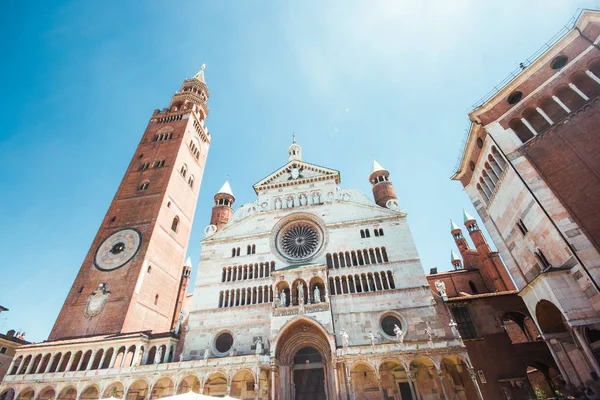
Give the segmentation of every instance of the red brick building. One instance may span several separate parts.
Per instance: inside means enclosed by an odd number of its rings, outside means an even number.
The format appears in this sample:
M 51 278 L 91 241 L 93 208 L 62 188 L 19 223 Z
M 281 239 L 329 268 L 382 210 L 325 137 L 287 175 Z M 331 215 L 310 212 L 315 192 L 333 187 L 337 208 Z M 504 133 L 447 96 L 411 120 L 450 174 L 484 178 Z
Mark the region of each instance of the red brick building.
M 441 272 L 433 269 L 426 279 L 434 292 L 439 293 L 449 310 L 463 339 L 477 375 L 484 398 L 488 399 L 526 399 L 535 398 L 534 389 L 539 388 L 550 396 L 557 389 L 563 390 L 564 383 L 558 375 L 558 371 L 546 343 L 542 340 L 525 304 L 520 297 L 497 252 L 492 251 L 473 217 L 464 212 L 465 226 L 476 249 L 471 248 L 459 227 L 451 222 L 451 232 L 460 253 L 460 257 L 452 250 L 451 255 L 453 270 Z

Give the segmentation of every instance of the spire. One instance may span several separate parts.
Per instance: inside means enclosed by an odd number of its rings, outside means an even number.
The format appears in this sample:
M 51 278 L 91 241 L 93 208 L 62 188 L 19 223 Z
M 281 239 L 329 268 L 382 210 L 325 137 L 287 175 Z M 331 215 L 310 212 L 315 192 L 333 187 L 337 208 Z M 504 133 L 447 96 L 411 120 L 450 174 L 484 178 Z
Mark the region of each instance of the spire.
M 372 173 L 379 171 L 385 171 L 385 167 L 384 169 L 377 161 L 373 160 Z
M 203 63 L 200 70 L 194 77 L 194 79 L 198 80 L 203 83 L 207 83 L 205 81 L 204 72 L 206 65 L 204 64 Z
M 450 219 L 451 223 L 451 231 L 458 230 L 456 229 L 460 230 L 460 227 L 457 225 L 451 220 Z
M 459 261 L 461 260 L 459 256 L 453 251 L 451 251 L 451 262 Z
M 292 137 L 292 143 L 288 148 L 288 162 L 295 161 L 302 161 L 302 149 L 300 145 L 296 142 L 295 134 L 293 134 Z
M 227 194 L 233 196 L 232 190 L 228 181 L 227 179 L 224 184 L 222 186 L 217 193 L 220 194 Z
M 190 257 L 188 256 L 185 261 L 184 266 L 186 267 L 190 267 L 191 269 L 192 265 L 192 262 Z
M 463 209 L 463 213 L 464 221 L 465 223 L 472 220 L 475 221 L 475 218 L 473 217 L 469 214 Z

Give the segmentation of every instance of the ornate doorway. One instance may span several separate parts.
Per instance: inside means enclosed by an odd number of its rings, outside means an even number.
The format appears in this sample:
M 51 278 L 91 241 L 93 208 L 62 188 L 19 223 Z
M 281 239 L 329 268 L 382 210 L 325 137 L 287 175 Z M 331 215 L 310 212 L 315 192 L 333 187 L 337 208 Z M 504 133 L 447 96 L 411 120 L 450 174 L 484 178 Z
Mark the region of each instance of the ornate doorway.
M 293 371 L 293 379 L 295 395 L 294 400 L 312 400 L 325 399 L 325 384 L 324 371 L 321 354 L 315 349 L 311 347 L 304 347 L 297 352 L 294 358 Z

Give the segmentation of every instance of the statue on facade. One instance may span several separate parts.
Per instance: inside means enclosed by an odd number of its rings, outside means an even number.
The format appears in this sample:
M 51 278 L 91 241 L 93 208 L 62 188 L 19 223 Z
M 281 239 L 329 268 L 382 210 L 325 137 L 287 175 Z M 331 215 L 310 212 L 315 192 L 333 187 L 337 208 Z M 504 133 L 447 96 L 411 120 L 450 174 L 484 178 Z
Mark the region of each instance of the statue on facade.
M 183 361 L 183 353 L 181 353 L 178 357 L 178 361 L 181 362 Z
M 156 356 L 154 360 L 154 364 L 157 364 L 161 362 L 163 354 L 163 350 L 162 346 L 160 347 L 158 347 L 158 349 L 156 353 Z
M 209 344 L 208 346 L 207 344 L 204 350 L 204 360 L 208 360 L 210 358 L 211 352 Z
M 287 200 L 287 208 L 291 208 L 294 207 L 294 199 L 292 197 L 288 197 Z
M 280 303 L 281 301 L 281 307 L 286 307 L 287 302 L 286 295 L 285 291 L 282 291 L 281 294 L 280 299 L 281 297 Z
M 449 325 L 454 338 L 458 339 L 462 339 L 460 333 L 457 328 L 457 323 L 452 319 L 450 319 L 450 321 Z
M 298 283 L 297 288 L 298 297 L 298 301 L 300 304 L 300 299 L 304 300 L 304 291 L 302 283 Z
M 172 332 L 178 335 L 179 335 L 181 328 L 182 323 L 184 318 L 184 313 L 183 309 L 182 309 L 179 314 L 179 315 L 176 326 L 172 329 Z
M 344 351 L 345 352 L 346 352 L 349 345 L 349 335 L 343 328 L 340 334 L 342 339 L 342 344 Z
M 315 286 L 314 291 L 314 302 L 316 303 L 320 303 L 321 301 L 321 299 L 320 290 L 318 286 Z
M 371 331 L 369 334 L 369 338 L 372 349 L 373 349 L 375 345 L 375 341 L 376 339 L 373 333 Z
M 256 347 L 255 354 L 257 355 L 261 355 L 263 351 L 263 347 L 261 338 L 259 336 L 255 342 Z
M 301 206 L 305 206 L 307 203 L 307 198 L 305 194 L 301 194 L 299 199 L 300 203 Z
M 433 333 L 433 331 L 429 325 L 429 323 L 427 323 L 425 331 L 426 336 L 427 334 L 427 339 L 428 341 L 432 341 Z
M 435 286 L 438 292 L 441 297 L 447 297 L 445 282 L 438 280 L 435 281 Z
M 400 344 L 402 344 L 404 339 L 404 334 L 401 328 L 396 324 L 395 324 L 393 329 L 396 339 L 396 341 Z

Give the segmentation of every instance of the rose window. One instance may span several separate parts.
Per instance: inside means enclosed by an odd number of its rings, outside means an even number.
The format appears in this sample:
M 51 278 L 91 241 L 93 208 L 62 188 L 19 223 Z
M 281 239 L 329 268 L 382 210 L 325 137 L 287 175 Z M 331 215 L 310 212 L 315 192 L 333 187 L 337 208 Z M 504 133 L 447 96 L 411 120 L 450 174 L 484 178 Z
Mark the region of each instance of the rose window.
M 297 263 L 308 261 L 317 255 L 323 247 L 324 235 L 323 230 L 320 225 L 309 219 L 302 219 L 298 218 L 282 222 L 279 228 L 276 228 L 273 242 L 279 255 L 289 262 Z

